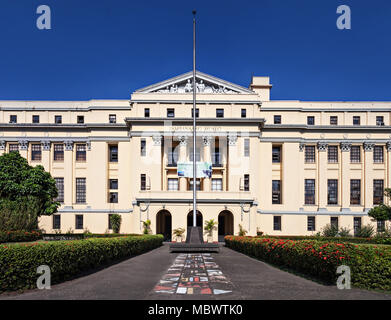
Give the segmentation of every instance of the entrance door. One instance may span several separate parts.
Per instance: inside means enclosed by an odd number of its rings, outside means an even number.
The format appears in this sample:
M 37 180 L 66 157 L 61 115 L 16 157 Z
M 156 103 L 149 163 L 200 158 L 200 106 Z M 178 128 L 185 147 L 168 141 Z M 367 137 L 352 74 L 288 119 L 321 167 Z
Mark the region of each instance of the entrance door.
M 234 227 L 233 215 L 230 211 L 226 210 L 220 213 L 218 217 L 218 240 L 219 242 L 223 242 L 226 235 L 233 235 L 233 225 Z
M 196 222 L 196 226 L 202 228 L 203 226 L 203 217 L 201 213 L 197 209 Z M 193 211 L 190 211 L 187 217 L 187 226 L 189 227 L 193 226 Z
M 163 210 L 159 211 L 156 217 L 156 234 L 162 234 L 164 237 L 164 241 L 171 241 L 172 231 L 172 218 L 170 212 L 166 210 Z

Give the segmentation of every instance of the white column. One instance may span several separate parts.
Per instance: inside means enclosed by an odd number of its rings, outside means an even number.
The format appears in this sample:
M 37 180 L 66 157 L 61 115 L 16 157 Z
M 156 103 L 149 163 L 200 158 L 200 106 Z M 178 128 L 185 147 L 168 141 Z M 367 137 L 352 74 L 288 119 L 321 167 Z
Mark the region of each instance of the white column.
M 4 154 L 5 152 L 6 145 L 6 141 L 2 140 L 0 142 L 0 156 Z
M 20 155 L 28 160 L 28 148 L 29 142 L 26 140 L 20 140 L 18 141 L 19 145 L 19 151 Z
M 74 180 L 73 169 L 73 141 L 65 141 L 64 144 L 64 205 L 69 207 L 73 206 L 73 201 L 74 197 L 73 192 L 73 186 L 75 182 Z
M 327 205 L 327 196 L 328 192 L 327 187 L 327 152 L 328 144 L 324 142 L 318 142 L 317 146 L 318 150 L 318 188 L 319 210 L 325 210 Z
M 341 142 L 340 146 L 341 152 L 341 205 L 342 211 L 347 210 L 350 206 L 350 177 L 349 173 L 350 167 L 350 156 L 351 144 L 347 142 Z
M 370 209 L 373 205 L 373 151 L 374 143 L 370 143 L 366 142 L 363 144 L 364 152 L 364 210 L 366 209 Z
M 180 139 L 179 150 L 179 161 L 177 162 L 183 162 L 187 160 L 187 149 L 188 137 L 186 136 L 182 136 L 178 139 Z M 179 177 L 179 190 L 182 191 L 186 191 L 187 189 L 187 181 L 185 177 Z
M 212 162 L 211 155 L 211 145 L 212 137 L 210 136 L 204 136 L 203 139 L 203 144 L 204 148 L 203 153 L 204 162 Z M 204 186 L 204 191 L 211 191 L 211 178 L 204 178 L 204 183 L 203 188 Z

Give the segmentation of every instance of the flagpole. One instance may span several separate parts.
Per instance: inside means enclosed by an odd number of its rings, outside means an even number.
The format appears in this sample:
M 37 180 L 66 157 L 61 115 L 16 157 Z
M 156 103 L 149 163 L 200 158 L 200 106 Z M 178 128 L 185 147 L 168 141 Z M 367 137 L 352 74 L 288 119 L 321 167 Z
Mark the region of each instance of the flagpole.
M 197 227 L 196 220 L 197 211 L 196 188 L 197 190 L 196 181 L 197 183 L 196 174 L 196 12 L 197 11 L 193 10 L 193 65 L 193 227 Z

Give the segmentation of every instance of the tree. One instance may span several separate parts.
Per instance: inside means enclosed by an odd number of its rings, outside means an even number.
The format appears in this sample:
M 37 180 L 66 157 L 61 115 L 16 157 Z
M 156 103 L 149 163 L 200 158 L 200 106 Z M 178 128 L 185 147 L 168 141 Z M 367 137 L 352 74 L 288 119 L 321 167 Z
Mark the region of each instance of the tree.
M 120 232 L 121 222 L 122 224 L 122 219 L 121 215 L 117 214 L 114 214 L 110 215 L 110 221 L 113 231 L 113 233 L 118 233 Z
M 368 215 L 375 219 L 377 221 L 391 220 L 391 207 L 383 203 L 369 210 Z M 389 198 L 391 197 L 391 190 L 390 188 L 386 188 L 384 192 L 384 195 Z
M 55 181 L 47 171 L 40 165 L 33 167 L 29 165 L 26 159 L 21 156 L 18 152 L 11 152 L 0 156 L 0 219 L 2 220 L 0 223 L 3 227 L 12 225 L 12 221 L 18 221 L 15 227 L 21 225 L 22 220 L 27 217 L 30 220 L 37 221 L 37 218 L 42 215 L 51 215 L 56 212 L 60 203 L 54 200 L 58 195 Z

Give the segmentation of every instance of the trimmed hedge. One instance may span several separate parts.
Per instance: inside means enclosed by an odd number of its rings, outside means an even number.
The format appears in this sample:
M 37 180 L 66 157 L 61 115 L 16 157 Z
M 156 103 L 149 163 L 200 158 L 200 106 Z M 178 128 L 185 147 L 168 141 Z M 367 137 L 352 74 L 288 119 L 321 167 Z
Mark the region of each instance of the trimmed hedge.
M 336 284 L 337 276 L 336 271 L 338 266 L 343 265 L 349 266 L 351 270 L 351 282 L 352 286 L 368 289 L 372 289 L 391 290 L 391 251 L 389 248 L 372 246 L 359 246 L 354 244 L 339 242 L 330 242 L 311 240 L 295 240 L 271 238 L 228 236 L 225 239 L 226 246 L 232 249 L 254 257 L 258 259 L 278 266 L 282 266 L 301 273 L 313 276 L 330 284 Z
M 319 236 L 321 237 L 315 236 L 256 236 L 259 238 L 274 238 L 279 239 L 302 240 L 315 240 L 319 241 L 340 242 L 344 242 L 368 244 L 380 244 L 391 245 L 391 238 L 389 237 L 383 237 L 385 238 L 378 237 L 370 238 L 348 237 L 325 237 Z
M 162 245 L 163 239 L 162 235 L 146 235 L 144 236 L 135 236 L 100 239 L 94 238 L 81 240 L 65 241 L 45 242 L 24 244 L 0 245 L 0 292 L 16 290 L 36 288 L 36 282 L 39 276 L 36 269 L 41 265 L 49 265 L 51 272 L 51 284 L 62 282 L 80 273 L 120 259 L 140 254 L 158 247 Z
M 31 232 L 20 230 L 22 231 L 0 231 L 0 243 L 17 242 L 25 242 L 36 241 L 42 238 L 42 234 L 41 233 L 36 231 L 31 231 Z

